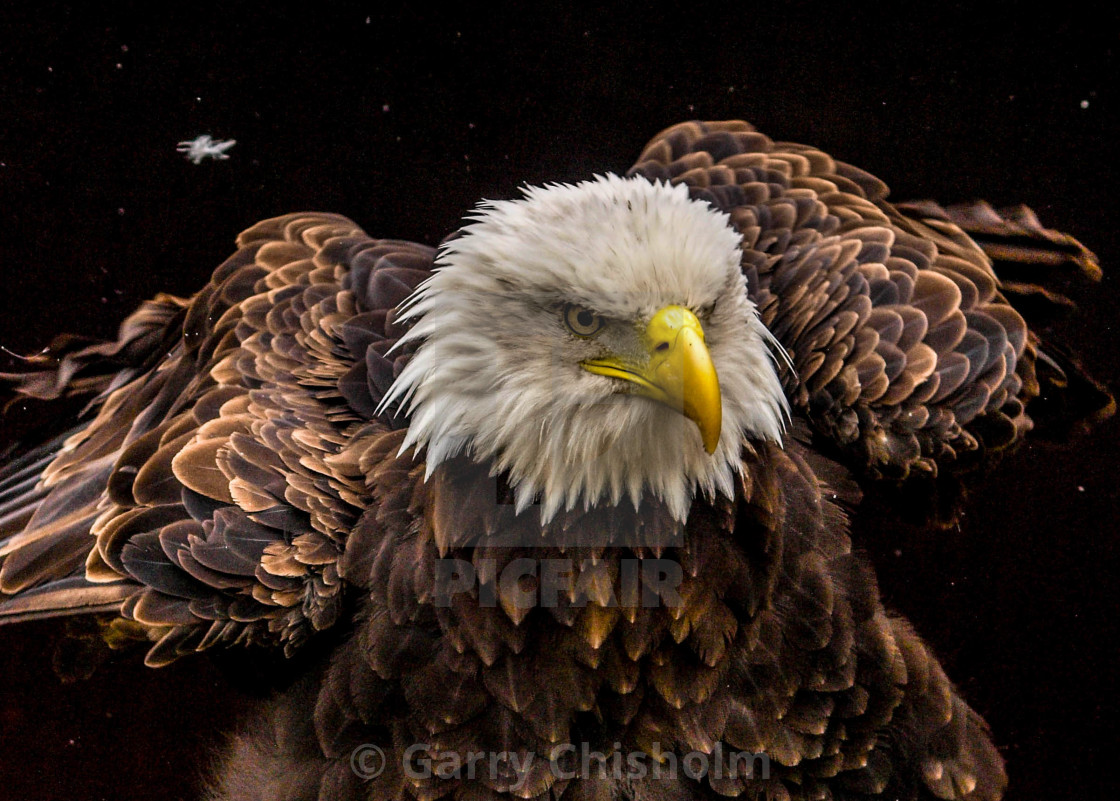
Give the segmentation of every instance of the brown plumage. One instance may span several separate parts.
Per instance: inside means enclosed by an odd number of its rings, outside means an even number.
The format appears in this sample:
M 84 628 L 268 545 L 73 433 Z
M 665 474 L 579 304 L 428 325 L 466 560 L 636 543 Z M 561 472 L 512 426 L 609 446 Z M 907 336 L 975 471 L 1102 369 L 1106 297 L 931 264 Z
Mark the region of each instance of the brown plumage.
M 774 143 L 742 121 L 684 124 L 665 130 L 646 147 L 631 173 L 689 184 L 694 194 L 729 212 L 745 241 L 744 271 L 764 321 L 794 358 L 795 375 L 786 374 L 788 395 L 819 433 L 844 450 L 860 471 L 905 478 L 912 470 L 935 471 L 983 445 L 997 450 L 1018 439 L 1033 423 L 1024 408 L 1040 394 L 1039 339 L 1007 299 L 1047 297 L 1060 306 L 1064 299 L 1022 279 L 1002 283 L 991 267 L 991 258 L 1003 262 L 1015 280 L 1031 266 L 1071 267 L 1096 280 L 1101 274 L 1093 254 L 1071 237 L 1043 228 L 1029 209 L 1014 209 L 1002 216 L 982 202 L 946 209 L 929 202 L 892 205 L 885 183 L 814 148 L 792 143 Z M 1073 364 L 1055 376 L 1052 355 L 1045 356 L 1042 380 L 1064 382 L 1079 372 Z M 1110 413 L 1110 399 L 1087 388 L 1086 414 Z
M 870 568 L 851 552 L 843 514 L 830 499 L 846 482 L 843 464 L 865 479 L 950 475 L 1020 440 L 1042 387 L 1070 390 L 1067 417 L 1107 413 L 1109 400 L 1067 358 L 1051 353 L 1010 300 L 1061 301 L 1027 279 L 1002 284 L 984 251 L 1009 263 L 1100 272 L 1091 254 L 1075 241 L 1042 228 L 1028 211 L 1004 217 L 983 206 L 890 205 L 882 182 L 809 147 L 771 141 L 742 122 L 679 124 L 649 144 L 630 174 L 688 184 L 693 195 L 726 212 L 743 238 L 743 272 L 762 319 L 793 360 L 781 376 L 801 435 L 784 446 L 745 440 L 733 497 L 696 498 L 686 523 L 679 523 L 656 501 L 563 512 L 546 524 L 515 510 L 505 478 L 462 456 L 443 463 L 424 481 L 423 453 L 398 453 L 409 419 L 401 407 L 377 408 L 417 345 L 389 351 L 406 330 L 397 308 L 430 273 L 436 250 L 408 242 L 372 239 L 344 217 L 299 213 L 262 222 L 240 235 L 237 251 L 190 301 L 160 295 L 125 321 L 117 343 L 83 347 L 63 342 L 15 380 L 21 393 L 43 399 L 96 392 L 94 411 L 71 431 L 10 461 L 0 474 L 0 613 L 4 622 L 75 612 L 113 612 L 147 634 L 151 666 L 217 646 L 252 643 L 298 650 L 327 628 L 352 628 L 352 635 L 290 692 L 277 700 L 232 748 L 217 795 L 223 798 L 565 798 L 691 799 L 712 797 L 996 799 L 1005 785 L 1001 761 L 981 720 L 968 708 L 909 624 L 884 612 Z M 549 769 L 545 754 L 568 742 L 647 755 L 750 751 L 768 755 L 770 775 L 605 781 Z M 420 779 L 403 774 L 401 757 L 416 742 L 447 755 L 503 751 L 539 757 L 529 772 Z M 525 607 L 495 578 L 514 559 L 569 561 L 573 569 L 557 605 Z M 681 565 L 680 603 L 643 604 L 622 576 L 623 565 L 656 559 Z M 440 602 L 440 558 L 473 565 L 480 587 Z M 350 762 L 363 743 L 383 749 L 386 769 L 367 783 Z

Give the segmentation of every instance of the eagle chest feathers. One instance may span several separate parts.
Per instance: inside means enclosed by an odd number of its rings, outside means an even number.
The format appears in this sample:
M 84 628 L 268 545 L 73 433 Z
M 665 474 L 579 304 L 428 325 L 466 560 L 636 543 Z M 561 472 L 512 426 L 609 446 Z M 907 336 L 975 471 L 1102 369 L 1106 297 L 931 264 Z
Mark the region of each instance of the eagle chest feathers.
M 237 251 L 192 300 L 158 296 L 125 321 L 117 342 L 85 346 L 66 339 L 13 379 L 25 397 L 95 394 L 92 415 L 0 468 L 0 623 L 78 612 L 112 614 L 111 639 L 146 639 L 151 666 L 215 647 L 253 643 L 313 655 L 316 667 L 264 708 L 228 748 L 211 799 L 674 801 L 728 797 L 818 800 L 882 798 L 996 801 L 1007 783 L 992 738 L 908 623 L 884 611 L 870 566 L 853 552 L 836 493 L 848 490 L 848 467 L 871 489 L 883 477 L 949 488 L 957 475 L 1019 441 L 1032 427 L 1033 399 L 1049 394 L 1074 419 L 1109 413 L 1111 398 L 1028 327 L 981 249 L 956 225 L 974 222 L 1012 257 L 1100 272 L 1090 252 L 1029 216 L 888 204 L 882 182 L 809 147 L 771 141 L 742 122 L 681 124 L 658 135 L 626 178 L 607 174 L 579 184 L 527 188 L 517 200 L 484 203 L 440 249 L 369 237 L 344 217 L 302 213 L 265 221 L 241 234 Z
M 768 786 L 780 795 L 783 779 L 812 789 L 847 769 L 852 787 L 878 791 L 898 781 L 887 764 L 873 765 L 882 730 L 896 715 L 909 722 L 894 733 L 904 741 L 948 737 L 956 748 L 980 746 L 989 769 L 998 770 L 999 758 L 983 740 L 982 724 L 951 692 L 932 657 L 904 623 L 886 616 L 866 564 L 852 555 L 840 512 L 820 499 L 821 487 L 802 459 L 771 444 L 746 445 L 731 497 L 695 501 L 685 524 L 677 523 L 662 503 L 562 512 L 545 527 L 515 511 L 514 500 L 480 465 L 462 457 L 440 464 L 418 497 L 381 507 L 387 521 L 408 516 L 407 505 L 425 510 L 393 554 L 361 566 L 372 571 L 366 622 L 325 678 L 338 695 L 320 696 L 320 730 L 343 731 L 367 716 L 374 721 L 384 699 L 365 699 L 365 710 L 348 689 L 356 665 L 374 672 L 408 699 L 413 716 L 390 739 L 389 766 L 406 764 L 409 745 L 421 741 L 444 758 L 467 764 L 471 753 L 516 753 L 521 768 L 485 778 L 492 790 L 530 798 L 560 793 L 580 772 L 578 743 L 602 754 L 700 754 L 731 760 L 727 754 L 766 754 L 772 765 L 763 775 L 737 772 L 730 760 L 705 779 L 718 794 L 734 796 Z M 931 702 L 901 690 L 910 676 L 939 688 L 936 717 L 908 707 Z M 654 785 L 633 797 L 702 798 L 699 789 L 660 787 L 644 774 L 639 781 Z M 373 781 L 388 795 L 408 777 L 389 771 Z M 447 792 L 435 776 L 417 794 Z M 409 457 L 400 457 L 399 475 L 416 468 Z M 620 790 L 571 789 L 579 797 Z M 347 738 L 334 755 L 344 758 L 354 746 Z M 392 448 L 400 434 L 385 436 Z M 385 527 L 372 538 L 392 536 Z

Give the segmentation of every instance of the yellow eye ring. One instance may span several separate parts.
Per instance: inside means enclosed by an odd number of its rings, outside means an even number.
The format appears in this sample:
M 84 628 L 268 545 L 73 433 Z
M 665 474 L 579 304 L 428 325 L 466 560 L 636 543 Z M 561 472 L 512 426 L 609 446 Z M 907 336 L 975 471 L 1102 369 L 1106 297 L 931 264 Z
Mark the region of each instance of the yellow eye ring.
M 582 338 L 586 338 L 594 335 L 604 326 L 605 322 L 603 317 L 583 307 L 570 303 L 565 305 L 563 312 L 563 318 L 566 326 L 575 335 Z

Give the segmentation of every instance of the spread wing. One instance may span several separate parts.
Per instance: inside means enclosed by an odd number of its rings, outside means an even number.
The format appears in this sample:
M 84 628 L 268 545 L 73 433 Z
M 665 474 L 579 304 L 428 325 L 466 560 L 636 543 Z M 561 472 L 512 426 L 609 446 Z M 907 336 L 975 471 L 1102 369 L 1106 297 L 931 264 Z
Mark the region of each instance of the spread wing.
M 1048 397 L 1072 388 L 1083 392 L 1065 411 L 1082 416 L 1111 411 L 1111 398 L 1083 375 L 1075 363 L 1046 348 L 1016 307 L 1062 304 L 1065 300 L 1031 281 L 1074 266 L 1091 278 L 1101 275 L 1093 254 L 1071 238 L 1043 228 L 1028 209 L 1001 216 L 982 203 L 948 209 L 929 203 L 891 205 L 885 183 L 812 147 L 770 140 L 743 121 L 678 124 L 653 138 L 630 173 L 688 185 L 694 195 L 727 212 L 744 239 L 743 269 L 763 320 L 790 355 L 794 369 L 783 377 L 792 404 L 818 434 L 841 449 L 861 473 L 902 478 L 916 470 L 928 473 L 961 462 L 964 455 L 996 451 L 1019 439 L 1033 424 L 1026 407 L 1045 390 Z M 1004 285 L 993 269 L 990 255 L 1001 262 L 1015 280 Z
M 4 467 L 0 486 L 0 619 L 12 620 L 82 611 L 120 611 L 155 642 L 147 661 L 160 665 L 188 651 L 236 641 L 283 643 L 288 650 L 336 621 L 343 601 L 338 563 L 348 533 L 366 508 L 365 484 L 358 465 L 363 437 L 401 425 L 398 419 L 374 416 L 375 405 L 409 356 L 385 356 L 401 332 L 392 311 L 429 272 L 434 250 L 412 243 L 371 239 L 345 217 L 302 213 L 261 222 L 240 235 L 237 252 L 216 271 L 207 287 L 189 301 L 162 295 L 126 320 L 117 343 L 80 348 L 64 342 L 17 379 L 22 393 L 49 399 L 73 392 L 101 391 L 92 420 Z
M 64 340 L 16 380 L 22 394 L 45 398 L 97 392 L 93 415 L 74 429 L 0 467 L 0 621 L 78 612 L 120 612 L 155 643 L 147 661 L 158 665 L 186 652 L 235 641 L 281 643 L 289 650 L 337 620 L 344 604 L 347 536 L 392 499 L 371 497 L 369 484 L 378 468 L 379 439 L 405 421 L 373 412 L 409 356 L 408 349 L 386 355 L 403 331 L 393 310 L 430 272 L 434 250 L 410 243 L 371 239 L 342 216 L 302 213 L 266 221 L 241 234 L 237 252 L 215 272 L 209 286 L 189 301 L 162 295 L 127 319 L 115 343 L 86 346 Z M 1031 424 L 1024 407 L 1039 393 L 1039 374 L 1065 379 L 1061 361 L 1046 357 L 981 250 L 957 225 L 962 222 L 1004 249 L 1002 257 L 1021 265 L 1050 250 L 1092 269 L 1091 254 L 1020 216 L 1015 218 L 922 205 L 897 208 L 885 202 L 886 188 L 877 179 L 804 146 L 773 143 L 743 123 L 689 123 L 664 131 L 645 151 L 633 172 L 683 182 L 727 212 L 744 236 L 744 269 L 764 320 L 792 356 L 796 371 L 784 377 L 793 405 L 815 430 L 870 473 L 898 475 L 956 462 L 960 453 L 1013 443 Z M 1014 290 L 1030 297 L 1032 284 L 1020 280 Z
M 436 555 L 459 555 L 486 585 L 519 551 L 486 542 L 524 526 L 486 466 L 445 464 L 426 484 L 410 454 L 398 454 L 403 420 L 374 412 L 410 352 L 387 353 L 403 332 L 393 310 L 430 272 L 433 250 L 409 243 L 370 239 L 344 217 L 297 214 L 267 221 L 242 234 L 237 251 L 190 302 L 162 296 L 128 318 L 116 343 L 84 348 L 65 342 L 19 380 L 23 393 L 49 398 L 75 392 L 99 392 L 92 420 L 7 464 L 0 473 L 0 620 L 85 611 L 118 611 L 152 638 L 151 665 L 218 644 L 247 641 L 296 646 L 341 616 L 347 582 L 365 589 L 357 633 L 340 647 L 318 680 L 314 714 L 293 703 L 273 731 L 295 726 L 301 738 L 272 737 L 276 778 L 322 777 L 327 796 L 359 780 L 347 757 L 356 743 L 434 743 L 444 752 L 546 749 L 557 742 L 577 742 L 590 724 L 653 753 L 663 744 L 708 753 L 716 742 L 774 756 L 776 795 L 795 783 L 807 797 L 828 797 L 830 783 L 854 796 L 924 784 L 939 797 L 997 798 L 1005 784 L 999 758 L 978 718 L 955 693 L 936 662 L 906 624 L 885 614 L 867 566 L 851 554 L 841 515 L 824 497 L 800 446 L 747 448 L 734 499 L 699 500 L 676 558 L 683 567 L 680 606 L 610 603 L 618 579 L 600 550 L 557 552 L 582 571 L 571 602 L 525 610 L 500 594 L 495 604 L 437 604 Z M 1024 406 L 1037 392 L 1039 345 L 1005 296 L 984 254 L 935 208 L 901 213 L 886 203 L 883 184 L 810 148 L 774 144 L 742 123 L 680 126 L 658 136 L 634 171 L 687 183 L 729 213 L 745 239 L 744 266 L 761 315 L 795 360 L 785 386 L 802 417 L 874 472 L 897 474 L 939 464 L 965 449 L 1013 441 L 1029 425 Z M 556 534 L 627 526 L 625 509 L 602 508 L 558 517 Z M 735 773 L 713 789 L 731 797 L 759 786 Z M 543 766 L 518 794 L 543 797 L 553 785 Z M 319 744 L 300 753 L 316 770 L 300 773 L 284 743 Z M 487 798 L 509 786 L 463 785 L 459 798 Z M 628 520 L 644 536 L 670 518 L 656 514 Z M 393 768 L 377 780 L 390 796 L 404 779 Z M 634 563 L 656 552 L 635 535 Z M 533 614 L 536 638 L 520 623 Z

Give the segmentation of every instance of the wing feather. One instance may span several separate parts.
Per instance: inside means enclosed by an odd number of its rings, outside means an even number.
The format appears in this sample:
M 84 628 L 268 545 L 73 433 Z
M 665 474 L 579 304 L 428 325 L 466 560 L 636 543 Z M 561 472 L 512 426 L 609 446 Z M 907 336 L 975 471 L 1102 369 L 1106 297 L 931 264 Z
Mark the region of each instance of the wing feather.
M 808 145 L 772 141 L 742 121 L 681 123 L 660 133 L 647 146 L 629 173 L 688 185 L 692 194 L 727 212 L 743 237 L 743 266 L 751 293 L 765 322 L 792 358 L 796 372 L 785 375 L 786 389 L 796 409 L 864 474 L 901 477 L 949 468 L 964 454 L 981 444 L 994 453 L 1019 439 L 1034 424 L 1025 409 L 1040 393 L 1035 367 L 1042 344 L 1015 308 L 1021 292 L 1008 290 L 992 267 L 992 258 L 1016 280 L 1024 267 L 1072 265 L 1091 278 L 1100 276 L 1094 256 L 1073 238 L 1043 228 L 1027 208 L 998 213 L 982 203 L 944 209 L 932 203 L 890 205 L 885 183 Z M 1094 416 L 1111 411 L 1111 398 L 1067 358 L 1059 374 L 1077 373 L 1084 401 L 1066 406 L 1074 414 Z
M 364 450 L 363 435 L 400 425 L 392 416 L 376 419 L 372 413 L 409 352 L 384 355 L 403 331 L 393 322 L 393 308 L 429 274 L 434 250 L 407 242 L 372 239 L 338 215 L 302 214 L 262 221 L 238 237 L 238 251 L 216 270 L 208 286 L 189 301 L 164 296 L 144 306 L 123 325 L 117 343 L 63 348 L 33 363 L 31 370 L 16 379 L 20 392 L 46 398 L 97 390 L 93 416 L 79 429 L 0 468 L 0 510 L 5 538 L 0 543 L 0 621 L 109 608 L 115 601 L 121 612 L 159 635 L 148 661 L 161 664 L 187 650 L 230 641 L 282 642 L 290 649 L 337 619 L 341 597 L 337 564 L 349 531 L 369 500 L 356 457 L 345 457 L 348 449 Z

